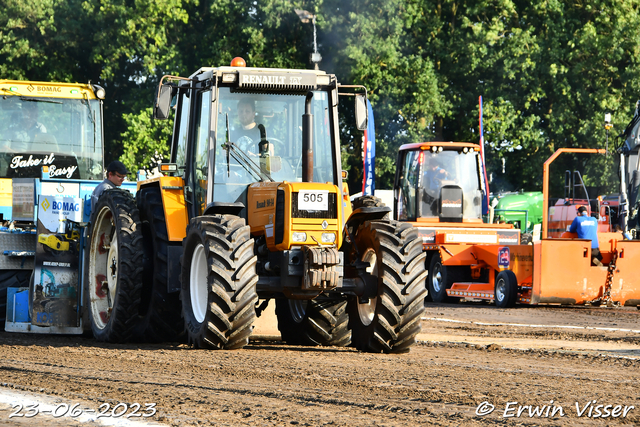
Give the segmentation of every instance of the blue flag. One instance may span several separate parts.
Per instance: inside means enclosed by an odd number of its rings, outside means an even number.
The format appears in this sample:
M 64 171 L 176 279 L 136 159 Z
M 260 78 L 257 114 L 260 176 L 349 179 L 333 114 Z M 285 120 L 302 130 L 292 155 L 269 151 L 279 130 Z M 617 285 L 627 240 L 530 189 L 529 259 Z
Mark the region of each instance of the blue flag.
M 375 127 L 373 111 L 370 103 L 367 99 L 368 119 L 368 123 L 367 128 L 364 132 L 363 155 L 363 182 L 362 195 L 374 195 L 375 191 Z

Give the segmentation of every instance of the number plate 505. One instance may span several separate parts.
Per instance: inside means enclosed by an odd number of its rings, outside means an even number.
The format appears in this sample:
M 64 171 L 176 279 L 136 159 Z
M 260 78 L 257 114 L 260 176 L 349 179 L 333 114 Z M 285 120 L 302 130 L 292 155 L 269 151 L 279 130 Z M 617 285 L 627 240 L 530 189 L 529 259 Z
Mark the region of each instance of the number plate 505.
M 298 194 L 298 209 L 301 210 L 324 211 L 328 211 L 328 191 L 318 190 L 301 190 Z

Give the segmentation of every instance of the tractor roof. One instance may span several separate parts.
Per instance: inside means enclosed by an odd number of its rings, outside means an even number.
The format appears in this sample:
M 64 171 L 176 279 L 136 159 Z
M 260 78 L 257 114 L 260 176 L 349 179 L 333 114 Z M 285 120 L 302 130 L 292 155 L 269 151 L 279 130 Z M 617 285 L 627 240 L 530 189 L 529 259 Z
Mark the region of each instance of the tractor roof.
M 0 80 L 0 93 L 4 96 L 52 97 L 57 98 L 82 99 L 88 98 L 91 99 L 96 99 L 94 91 L 90 85 L 77 83 L 51 82 L 28 81 L 12 80 Z

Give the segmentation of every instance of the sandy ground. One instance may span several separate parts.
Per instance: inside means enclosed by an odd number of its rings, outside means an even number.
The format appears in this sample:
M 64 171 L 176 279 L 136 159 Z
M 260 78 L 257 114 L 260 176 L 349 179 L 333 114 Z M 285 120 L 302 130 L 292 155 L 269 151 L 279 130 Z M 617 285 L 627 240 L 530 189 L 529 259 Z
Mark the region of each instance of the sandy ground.
M 634 308 L 600 309 L 549 307 L 498 309 L 483 303 L 446 305 L 428 304 L 417 344 L 405 355 L 365 354 L 350 348 L 288 346 L 274 339 L 277 335 L 274 318 L 262 317 L 249 347 L 238 351 L 195 350 L 178 343 L 158 345 L 105 345 L 88 338 L 0 333 L 0 426 L 19 425 L 37 426 L 82 425 L 145 425 L 232 426 L 317 426 L 514 425 L 523 426 L 640 424 L 640 312 Z M 84 418 L 73 418 L 67 414 L 57 418 L 41 413 L 27 419 L 27 405 L 37 405 L 41 412 L 47 407 L 60 414 L 74 405 Z M 101 410 L 108 416 L 96 417 Z

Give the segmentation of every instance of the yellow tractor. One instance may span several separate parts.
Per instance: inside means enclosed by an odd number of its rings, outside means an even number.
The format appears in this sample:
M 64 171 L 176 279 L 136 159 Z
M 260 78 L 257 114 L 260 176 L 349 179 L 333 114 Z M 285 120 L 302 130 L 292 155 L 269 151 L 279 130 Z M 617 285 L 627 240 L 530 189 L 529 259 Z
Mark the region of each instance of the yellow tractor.
M 250 68 L 233 64 L 229 67 L 201 68 L 188 78 L 164 76 L 160 83 L 154 111 L 155 119 L 166 119 L 175 112 L 170 162 L 159 164 L 164 176 L 139 182 L 136 203 L 123 201 L 126 192 L 108 191 L 94 213 L 89 282 L 95 286 L 90 306 L 94 332 L 103 340 L 142 339 L 159 341 L 179 339 L 182 332 L 196 348 L 238 349 L 248 344 L 253 322 L 273 299 L 283 341 L 299 345 L 352 345 L 363 351 L 397 353 L 409 351 L 420 328 L 420 318 L 424 310 L 426 270 L 422 241 L 411 224 L 386 220 L 390 209 L 379 205 L 373 197 L 362 197 L 350 203 L 340 161 L 338 95 L 355 96 L 357 128 L 365 129 L 367 121 L 365 87 L 339 85 L 334 75 L 315 70 Z

